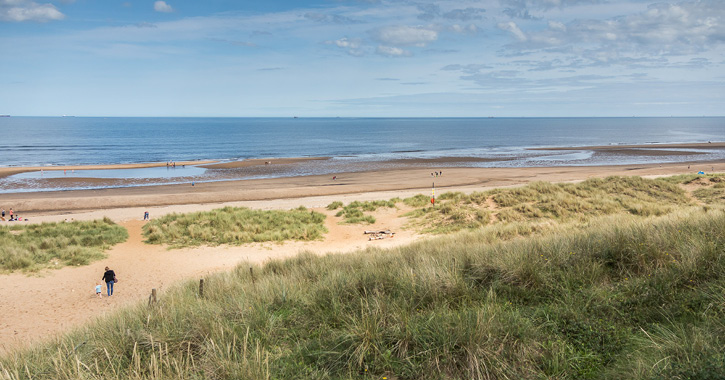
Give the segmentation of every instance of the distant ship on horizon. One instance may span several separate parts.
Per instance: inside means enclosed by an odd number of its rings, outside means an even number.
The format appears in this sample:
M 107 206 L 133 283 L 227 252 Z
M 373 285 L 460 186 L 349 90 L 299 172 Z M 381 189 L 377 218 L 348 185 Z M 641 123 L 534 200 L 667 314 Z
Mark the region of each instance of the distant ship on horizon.
M 0 117 L 10 117 L 10 115 L 6 114 L 0 114 Z

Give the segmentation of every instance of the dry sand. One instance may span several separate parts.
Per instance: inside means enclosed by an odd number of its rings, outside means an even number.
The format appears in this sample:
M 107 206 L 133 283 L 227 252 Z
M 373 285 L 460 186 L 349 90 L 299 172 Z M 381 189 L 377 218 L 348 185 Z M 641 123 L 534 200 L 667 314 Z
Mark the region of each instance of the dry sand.
M 333 201 L 374 200 L 430 193 L 431 184 L 435 182 L 437 194 L 450 191 L 472 192 L 496 187 L 521 185 L 533 181 L 563 182 L 618 175 L 658 176 L 698 172 L 725 172 L 725 162 L 582 167 L 519 168 L 443 168 L 443 176 L 432 178 L 430 173 L 441 168 L 393 170 L 374 172 L 338 174 L 336 181 L 328 176 L 318 176 L 208 183 L 195 186 L 175 185 L 133 188 L 16 194 L 2 194 L 0 206 L 7 210 L 11 207 L 30 222 L 97 219 L 106 216 L 129 229 L 130 239 L 108 250 L 108 258 L 87 266 L 63 268 L 30 275 L 19 273 L 0 275 L 0 352 L 45 340 L 126 305 L 147 299 L 152 288 L 157 288 L 161 297 L 171 284 L 183 279 L 198 279 L 210 273 L 227 270 L 244 261 L 260 263 L 270 259 L 288 257 L 305 250 L 321 253 L 345 253 L 368 247 L 390 247 L 409 243 L 425 237 L 402 229 L 406 219 L 401 217 L 405 210 L 378 211 L 375 215 L 378 221 L 375 225 L 337 225 L 339 219 L 323 208 Z M 141 235 L 143 211 L 149 211 L 152 218 L 169 213 L 208 210 L 228 205 L 249 207 L 256 209 L 290 209 L 301 205 L 328 214 L 326 224 L 329 232 L 323 241 L 256 244 L 237 246 L 207 247 L 168 250 L 164 247 L 144 244 Z M 94 285 L 101 279 L 105 265 L 115 270 L 120 281 L 112 297 L 105 297 L 98 299 L 94 293 Z M 391 229 L 397 233 L 393 239 L 368 241 L 363 231 L 367 229 Z

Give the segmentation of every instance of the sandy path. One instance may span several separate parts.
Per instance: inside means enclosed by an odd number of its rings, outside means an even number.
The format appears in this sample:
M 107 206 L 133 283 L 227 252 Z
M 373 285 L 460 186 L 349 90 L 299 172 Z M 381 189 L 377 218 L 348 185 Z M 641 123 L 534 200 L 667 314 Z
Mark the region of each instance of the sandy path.
M 68 267 L 57 270 L 45 271 L 39 275 L 10 274 L 0 276 L 0 352 L 43 340 L 124 306 L 147 298 L 152 288 L 156 288 L 161 297 L 168 286 L 183 279 L 200 278 L 210 273 L 229 270 L 242 261 L 263 262 L 272 258 L 288 257 L 305 250 L 321 253 L 332 252 L 348 252 L 370 246 L 386 247 L 409 243 L 416 238 L 413 232 L 401 230 L 405 219 L 397 217 L 405 210 L 383 209 L 376 213 L 378 222 L 373 226 L 352 225 L 339 225 L 334 212 L 323 209 L 316 209 L 329 215 L 325 224 L 329 231 L 324 241 L 253 244 L 242 246 L 205 247 L 169 250 L 161 246 L 144 244 L 141 235 L 143 221 L 137 219 L 119 221 L 129 232 L 129 239 L 107 251 L 108 258 L 83 267 Z M 106 265 L 115 271 L 119 280 L 112 297 L 107 297 L 104 283 L 101 300 L 94 295 L 94 286 L 100 279 Z M 363 229 L 391 229 L 397 233 L 394 239 L 370 241 L 363 234 Z M 66 216 L 75 219 L 93 219 L 97 217 L 95 212 Z M 104 214 L 122 217 L 128 214 L 128 210 L 105 210 Z M 59 216 L 50 216 L 42 220 L 55 220 Z M 156 209 L 155 214 L 164 214 L 164 209 Z

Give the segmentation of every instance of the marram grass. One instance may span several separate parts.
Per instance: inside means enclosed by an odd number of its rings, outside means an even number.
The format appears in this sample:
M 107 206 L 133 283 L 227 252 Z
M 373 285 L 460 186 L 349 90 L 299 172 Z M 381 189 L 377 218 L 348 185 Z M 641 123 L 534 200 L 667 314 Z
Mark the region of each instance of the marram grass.
M 69 265 L 85 265 L 93 261 L 105 258 L 104 251 L 114 245 L 124 241 L 129 237 L 126 229 L 114 223 L 108 218 L 99 220 L 33 224 L 18 223 L 11 226 L 0 226 L 0 271 L 12 272 L 16 270 L 29 271 L 35 271 L 46 268 L 58 268 Z
M 167 244 L 173 247 L 228 244 L 235 245 L 256 242 L 279 242 L 287 240 L 313 240 L 320 239 L 327 231 L 324 225 L 325 215 L 302 207 L 288 211 L 280 210 L 253 210 L 246 208 L 225 207 L 216 210 L 183 214 L 172 213 L 156 219 L 145 225 L 142 232 L 150 244 Z
M 336 213 L 335 217 L 342 217 L 343 219 L 341 223 L 348 224 L 374 224 L 376 221 L 375 217 L 363 212 L 372 212 L 381 207 L 392 208 L 396 208 L 396 203 L 401 200 L 398 198 L 394 198 L 387 201 L 382 200 L 376 201 L 354 201 L 345 206 L 339 201 L 332 202 L 327 207 L 328 210 L 334 210 L 338 208 L 342 209 Z
M 591 179 L 578 183 L 561 183 L 535 182 L 522 187 L 498 189 L 468 194 L 453 192 L 441 194 L 434 205 L 424 202 L 430 198 L 420 195 L 403 201 L 416 208 L 407 215 L 413 219 L 411 225 L 429 233 L 448 233 L 466 229 L 474 229 L 497 223 L 524 222 L 551 220 L 559 222 L 584 221 L 593 217 L 623 213 L 642 216 L 656 216 L 668 214 L 678 207 L 692 203 L 692 199 L 688 198 L 684 190 L 677 185 L 677 180 L 646 179 L 639 177 L 610 177 L 602 179 Z
M 592 218 L 585 229 L 555 225 L 539 235 L 498 242 L 488 230 L 502 228 L 496 225 L 441 237 L 390 250 L 371 249 L 352 254 L 319 257 L 309 253 L 259 266 L 242 265 L 232 272 L 206 277 L 203 297 L 198 296 L 198 279 L 161 294 L 156 306 L 138 305 L 32 350 L 14 352 L 0 360 L 0 377 L 11 379 L 400 379 L 715 379 L 725 377 L 725 212 L 691 207 L 660 216 L 617 215 Z

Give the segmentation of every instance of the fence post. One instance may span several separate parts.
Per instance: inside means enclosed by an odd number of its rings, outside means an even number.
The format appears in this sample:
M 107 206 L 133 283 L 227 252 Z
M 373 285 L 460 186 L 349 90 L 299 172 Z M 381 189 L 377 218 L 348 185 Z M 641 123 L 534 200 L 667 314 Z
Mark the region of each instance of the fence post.
M 149 297 L 149 306 L 154 305 L 155 305 L 157 301 L 157 297 L 156 290 L 157 289 L 153 288 Z
M 252 281 L 253 284 L 255 284 L 255 279 L 253 271 L 253 267 L 251 267 L 249 268 Z
M 204 296 L 204 279 L 200 279 L 199 290 L 199 296 L 202 297 Z

